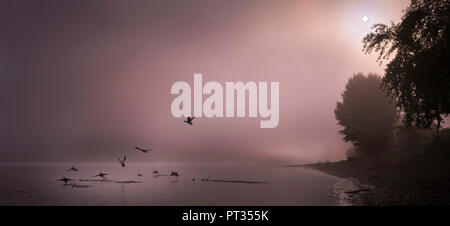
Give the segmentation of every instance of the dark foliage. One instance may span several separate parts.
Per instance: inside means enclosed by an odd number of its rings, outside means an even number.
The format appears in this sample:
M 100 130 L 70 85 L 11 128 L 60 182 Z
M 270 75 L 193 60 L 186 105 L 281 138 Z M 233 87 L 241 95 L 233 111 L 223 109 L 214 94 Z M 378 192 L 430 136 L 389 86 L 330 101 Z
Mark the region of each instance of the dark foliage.
M 397 24 L 393 23 L 389 26 L 382 24 L 374 24 L 375 32 L 369 34 L 363 39 L 365 53 L 375 51 L 379 52 L 379 60 L 387 59 L 392 55 L 396 55 L 387 65 L 383 82 L 383 87 L 390 91 L 399 107 L 405 112 L 405 121 L 407 126 L 413 124 L 421 128 L 429 128 L 436 124 L 437 128 L 440 128 L 443 118 L 450 113 L 450 81 L 449 68 L 450 62 L 449 45 L 450 1 L 446 0 L 412 0 L 411 5 L 405 10 L 401 22 Z
M 343 101 L 336 104 L 335 115 L 339 125 L 345 127 L 340 133 L 344 135 L 344 140 L 351 142 L 357 147 L 358 152 L 363 152 L 367 154 L 379 153 L 387 148 L 392 131 L 393 125 L 398 117 L 396 106 L 392 102 L 392 98 L 384 91 L 380 89 L 381 81 L 381 77 L 371 74 L 364 76 L 361 72 L 350 78 L 342 95 Z

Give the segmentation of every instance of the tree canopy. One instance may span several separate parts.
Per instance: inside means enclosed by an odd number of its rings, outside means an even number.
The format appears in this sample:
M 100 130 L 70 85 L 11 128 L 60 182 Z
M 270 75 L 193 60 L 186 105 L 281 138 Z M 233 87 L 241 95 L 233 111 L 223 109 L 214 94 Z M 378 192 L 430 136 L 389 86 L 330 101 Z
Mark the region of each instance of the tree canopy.
M 366 76 L 361 73 L 359 73 L 350 78 L 342 95 L 342 102 L 338 102 L 335 111 L 335 115 L 339 125 L 345 128 L 339 132 L 344 135 L 344 140 L 348 142 L 352 142 L 359 150 L 368 153 L 377 153 L 386 149 L 389 140 L 393 125 L 397 118 L 397 108 L 392 102 L 392 98 L 384 91 L 380 87 L 382 81 L 380 77 L 374 74 L 370 74 Z
M 389 26 L 382 24 L 375 24 L 373 33 L 367 34 L 363 40 L 365 53 L 369 53 L 373 51 L 379 52 L 379 60 L 389 59 L 391 55 L 395 55 L 387 65 L 383 79 L 383 88 L 387 89 L 393 96 L 394 100 L 405 114 L 405 121 L 407 126 L 414 124 L 418 127 L 429 128 L 436 123 L 438 130 L 444 117 L 450 113 L 450 82 L 449 67 L 450 63 L 449 46 L 450 0 L 412 0 L 410 5 L 404 12 L 401 22 L 397 24 L 393 23 Z

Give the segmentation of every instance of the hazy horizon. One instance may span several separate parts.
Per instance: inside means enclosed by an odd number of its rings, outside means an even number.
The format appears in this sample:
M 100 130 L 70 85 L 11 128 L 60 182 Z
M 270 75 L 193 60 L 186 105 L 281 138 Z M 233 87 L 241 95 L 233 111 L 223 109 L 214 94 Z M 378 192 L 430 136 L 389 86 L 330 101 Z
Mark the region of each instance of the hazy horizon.
M 365 55 L 362 50 L 362 39 L 374 23 L 398 22 L 409 1 L 372 0 L 368 1 L 292 1 L 126 1 L 51 1 L 47 3 L 24 1 L 5 1 L 0 10 L 0 16 L 3 26 L 0 56 L 0 105 L 1 163 L 26 162 L 113 162 L 120 156 L 127 155 L 130 162 L 205 162 L 209 163 L 234 162 L 285 164 L 296 164 L 344 159 L 346 151 L 351 145 L 343 141 L 333 112 L 348 79 L 357 72 L 383 74 L 383 66 L 376 62 L 377 54 Z M 278 127 L 271 129 L 259 129 L 259 118 L 196 118 L 193 127 L 183 123 L 183 119 L 174 118 L 170 112 L 170 105 L 175 96 L 170 94 L 170 88 L 176 81 L 185 81 L 192 85 L 194 73 L 202 73 L 204 82 L 217 81 L 223 84 L 227 81 L 274 81 L 280 83 L 280 117 Z M 147 154 L 134 150 L 134 146 L 154 149 Z M 369 17 L 366 22 L 361 19 L 365 16 Z

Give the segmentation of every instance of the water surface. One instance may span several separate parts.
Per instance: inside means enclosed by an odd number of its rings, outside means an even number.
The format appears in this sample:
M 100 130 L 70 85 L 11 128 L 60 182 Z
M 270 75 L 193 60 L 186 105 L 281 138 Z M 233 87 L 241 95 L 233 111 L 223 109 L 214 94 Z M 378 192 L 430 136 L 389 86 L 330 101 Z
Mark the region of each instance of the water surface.
M 180 164 L 142 164 L 128 165 L 124 169 L 118 164 L 82 164 L 74 165 L 80 172 L 65 171 L 72 165 L 12 165 L 0 167 L 0 205 L 7 205 L 342 205 L 342 199 L 336 193 L 336 184 L 342 184 L 341 179 L 318 172 L 299 167 L 262 166 L 210 165 Z M 91 177 L 101 171 L 109 173 L 105 181 L 79 181 L 79 179 L 100 179 Z M 161 174 L 168 175 L 173 170 L 179 173 L 180 177 L 166 176 L 155 177 L 152 173 L 156 168 Z M 56 180 L 64 176 L 76 179 L 71 185 L 66 185 L 62 182 Z M 213 182 L 212 179 L 221 180 L 263 182 L 265 183 L 243 183 Z M 210 178 L 210 181 L 202 181 L 202 179 Z M 140 178 L 137 173 L 143 174 Z

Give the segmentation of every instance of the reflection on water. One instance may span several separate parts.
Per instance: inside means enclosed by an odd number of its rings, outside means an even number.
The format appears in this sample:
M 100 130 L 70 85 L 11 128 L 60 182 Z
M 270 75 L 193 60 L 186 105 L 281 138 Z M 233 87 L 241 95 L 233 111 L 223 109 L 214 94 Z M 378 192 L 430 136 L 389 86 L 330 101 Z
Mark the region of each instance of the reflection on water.
M 237 166 L 233 165 L 206 166 L 182 164 L 178 165 L 136 164 L 123 168 L 114 164 L 92 165 L 81 164 L 75 165 L 80 172 L 66 171 L 72 165 L 66 166 L 45 165 L 35 166 L 0 166 L 0 205 L 7 205 L 336 205 L 340 203 L 333 190 L 339 179 L 314 171 L 298 167 Z M 64 176 L 75 179 L 71 185 L 66 185 L 62 182 L 56 180 Z M 97 174 L 101 171 L 109 173 L 104 181 L 92 176 Z M 180 177 L 168 176 L 173 169 L 179 172 Z M 155 177 L 152 173 L 155 168 L 164 176 Z

